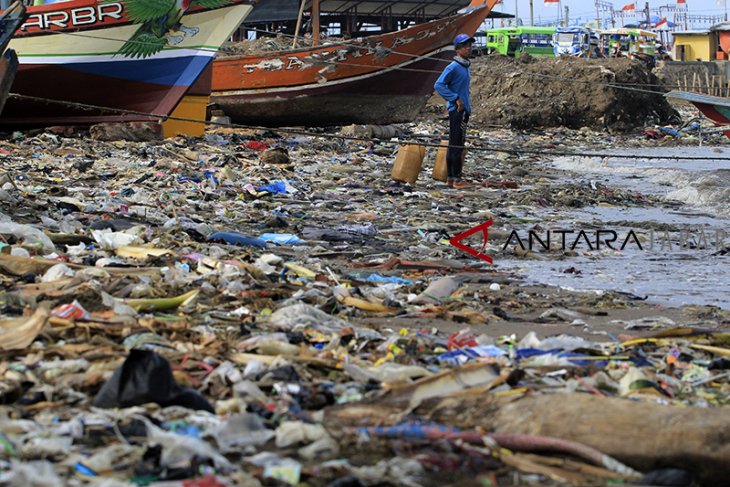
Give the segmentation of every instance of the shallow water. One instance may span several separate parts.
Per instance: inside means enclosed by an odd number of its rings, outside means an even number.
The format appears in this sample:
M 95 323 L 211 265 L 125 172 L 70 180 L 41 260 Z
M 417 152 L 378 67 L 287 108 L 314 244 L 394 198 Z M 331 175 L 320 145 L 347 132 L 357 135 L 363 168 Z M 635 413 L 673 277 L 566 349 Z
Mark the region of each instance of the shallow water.
M 677 147 L 656 149 L 632 149 L 608 151 L 605 158 L 559 158 L 553 161 L 553 166 L 559 169 L 576 173 L 594 180 L 625 188 L 629 188 L 640 193 L 657 195 L 687 204 L 700 211 L 705 211 L 714 215 L 730 216 L 730 148 L 726 149 L 714 147 Z M 611 154 L 636 155 L 636 159 L 612 158 Z M 708 157 L 704 161 L 682 159 L 681 156 Z M 661 156 L 667 159 L 647 159 L 641 156 Z
M 530 282 L 556 285 L 578 290 L 613 290 L 631 293 L 658 304 L 677 306 L 688 304 L 713 305 L 730 309 L 730 256 L 717 255 L 716 235 L 724 239 L 725 245 L 730 246 L 730 149 L 682 147 L 654 149 L 631 149 L 607 152 L 605 158 L 560 158 L 552 162 L 552 166 L 565 172 L 565 180 L 579 181 L 590 185 L 591 181 L 684 203 L 680 209 L 651 207 L 647 208 L 595 207 L 550 211 L 551 226 L 578 230 L 598 228 L 616 230 L 623 238 L 631 229 L 648 239 L 654 237 L 654 246 L 650 249 L 645 241 L 641 251 L 634 245 L 628 245 L 621 253 L 608 249 L 592 250 L 583 244 L 575 248 L 579 255 L 559 261 L 551 260 L 498 259 L 497 265 L 520 270 Z M 661 224 L 671 227 L 669 233 L 648 232 Z M 703 156 L 712 159 L 705 161 L 682 160 L 682 156 Z M 635 154 L 637 158 L 627 159 L 614 158 L 611 154 Z M 645 159 L 646 156 L 667 156 L 667 159 Z M 564 272 L 573 267 L 578 273 Z

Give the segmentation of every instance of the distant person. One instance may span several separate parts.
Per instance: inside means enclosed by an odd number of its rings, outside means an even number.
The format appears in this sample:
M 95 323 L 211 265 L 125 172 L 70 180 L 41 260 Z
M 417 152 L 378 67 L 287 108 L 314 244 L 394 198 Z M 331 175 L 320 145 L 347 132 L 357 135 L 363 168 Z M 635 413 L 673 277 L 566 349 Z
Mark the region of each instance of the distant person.
M 656 50 L 656 56 L 657 60 L 666 61 L 671 61 L 671 56 L 663 45 L 659 44 Z
M 435 90 L 448 102 L 447 107 L 449 115 L 449 147 L 447 151 L 447 186 L 457 189 L 465 189 L 472 186 L 462 180 L 463 161 L 462 157 L 466 136 L 467 126 L 471 112 L 470 95 L 470 70 L 472 50 L 475 38 L 463 33 L 456 36 L 453 42 L 456 52 L 455 60 L 447 66 L 435 84 Z

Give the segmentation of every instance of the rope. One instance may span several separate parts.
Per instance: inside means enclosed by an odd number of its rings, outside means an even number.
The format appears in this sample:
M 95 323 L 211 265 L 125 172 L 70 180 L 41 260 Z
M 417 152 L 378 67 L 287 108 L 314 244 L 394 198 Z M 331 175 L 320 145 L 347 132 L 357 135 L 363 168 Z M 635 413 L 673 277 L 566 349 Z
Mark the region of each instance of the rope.
M 277 128 L 276 131 L 294 135 L 361 142 L 369 142 L 378 143 L 391 142 L 400 145 L 420 145 L 425 147 L 467 149 L 471 151 L 493 153 L 507 153 L 517 155 L 534 155 L 564 157 L 628 159 L 661 160 L 720 161 L 730 161 L 730 157 L 674 156 L 655 156 L 631 154 L 611 154 L 595 152 L 563 151 L 549 151 L 539 148 L 530 148 L 514 149 L 490 147 L 479 145 L 474 146 L 456 145 L 443 145 L 439 143 L 425 142 L 421 140 L 385 140 L 368 137 L 361 137 L 338 134 L 327 134 L 292 128 Z M 84 110 L 91 110 L 158 119 L 162 121 L 170 120 L 196 123 L 227 128 L 236 128 L 252 130 L 271 131 L 270 127 L 211 121 L 131 110 L 80 103 L 19 94 L 11 92 L 8 97 L 14 99 L 46 103 Z M 414 137 L 429 140 L 442 140 L 441 136 L 417 135 Z M 489 142 L 485 138 L 471 138 L 480 142 Z

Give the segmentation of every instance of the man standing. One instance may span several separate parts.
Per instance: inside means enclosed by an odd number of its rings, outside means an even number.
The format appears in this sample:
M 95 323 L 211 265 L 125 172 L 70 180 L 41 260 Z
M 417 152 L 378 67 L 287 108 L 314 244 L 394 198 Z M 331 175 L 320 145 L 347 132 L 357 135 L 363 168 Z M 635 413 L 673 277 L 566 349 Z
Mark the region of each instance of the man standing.
M 449 147 L 447 153 L 447 184 L 451 187 L 458 189 L 470 188 L 470 185 L 462 180 L 463 153 L 466 136 L 467 125 L 471 111 L 470 98 L 470 59 L 475 38 L 463 33 L 456 36 L 454 40 L 456 55 L 453 62 L 448 65 L 435 84 L 435 90 L 448 102 L 447 106 L 450 126 L 449 133 Z

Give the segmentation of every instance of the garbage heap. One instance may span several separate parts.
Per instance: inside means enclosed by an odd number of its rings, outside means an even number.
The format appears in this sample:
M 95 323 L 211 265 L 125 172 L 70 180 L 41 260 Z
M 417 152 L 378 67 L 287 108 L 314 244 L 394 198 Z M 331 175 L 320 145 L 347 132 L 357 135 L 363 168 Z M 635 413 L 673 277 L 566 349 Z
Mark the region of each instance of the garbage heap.
M 3 163 L 0 259 L 0 484 L 14 486 L 106 485 L 222 486 L 226 485 L 403 486 L 643 483 L 647 485 L 719 485 L 726 481 L 730 431 L 730 335 L 722 332 L 722 313 L 706 314 L 691 328 L 652 318 L 626 326 L 626 333 L 546 337 L 495 333 L 500 323 L 510 328 L 520 322 L 583 327 L 606 310 L 638 306 L 630 295 L 606 292 L 555 297 L 522 286 L 515 276 L 457 254 L 421 214 L 438 206 L 445 221 L 461 221 L 467 201 L 455 204 L 453 193 L 406 192 L 373 174 L 383 171 L 394 150 L 388 143 L 355 145 L 240 131 L 158 143 L 102 143 L 47 134 L 0 144 Z M 512 186 L 486 189 L 483 193 L 508 199 Z
M 616 132 L 625 132 L 646 126 L 676 123 L 678 116 L 663 96 L 665 89 L 660 82 L 642 62 L 625 59 L 603 59 L 589 60 L 570 58 L 539 58 L 526 55 L 518 59 L 493 55 L 474 59 L 472 70 L 472 90 L 473 122 L 487 126 L 496 125 L 524 129 L 555 127 L 606 129 Z M 440 101 L 432 99 L 432 104 L 443 105 Z

